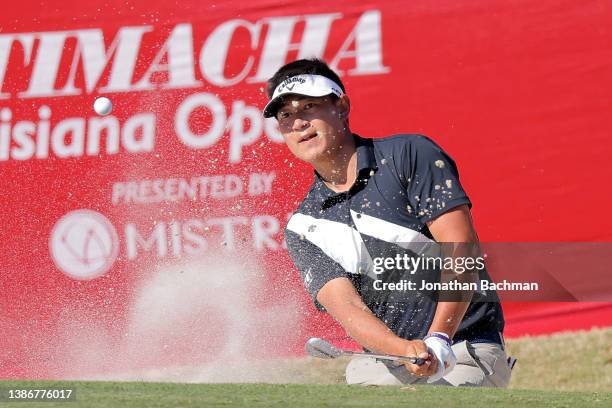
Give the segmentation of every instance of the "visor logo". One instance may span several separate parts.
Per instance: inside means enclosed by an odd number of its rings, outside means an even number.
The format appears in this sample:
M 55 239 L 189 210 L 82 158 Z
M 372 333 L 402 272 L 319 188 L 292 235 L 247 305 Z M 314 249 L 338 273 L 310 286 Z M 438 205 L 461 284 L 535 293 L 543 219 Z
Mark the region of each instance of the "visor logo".
M 307 81 L 303 78 L 299 77 L 293 77 L 287 79 L 280 84 L 282 85 L 279 85 L 277 93 L 278 92 L 282 92 L 286 87 L 289 91 L 293 90 L 294 87 L 296 83 L 304 84 Z

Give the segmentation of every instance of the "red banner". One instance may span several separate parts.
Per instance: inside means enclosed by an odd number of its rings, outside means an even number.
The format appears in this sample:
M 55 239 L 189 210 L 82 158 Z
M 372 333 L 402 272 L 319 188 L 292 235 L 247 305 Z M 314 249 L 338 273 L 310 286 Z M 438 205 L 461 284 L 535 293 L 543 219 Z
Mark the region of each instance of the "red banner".
M 340 340 L 345 337 L 331 319 L 314 310 L 284 249 L 282 233 L 287 217 L 304 195 L 313 177 L 308 166 L 294 159 L 283 145 L 274 120 L 262 119 L 266 79 L 288 60 L 313 56 L 323 57 L 341 74 L 352 102 L 351 127 L 362 136 L 377 137 L 398 133 L 423 133 L 435 139 L 457 161 L 465 189 L 474 203 L 473 214 L 481 241 L 610 241 L 612 220 L 605 212 L 612 204 L 609 184 L 612 118 L 609 114 L 612 55 L 610 50 L 612 10 L 600 2 L 381 1 L 369 2 L 348 1 L 334 7 L 323 1 L 276 3 L 266 1 L 209 3 L 185 1 L 179 6 L 154 0 L 138 5 L 115 1 L 57 2 L 44 8 L 27 1 L 14 4 L 0 15 L 0 159 L 2 202 L 0 280 L 1 378 L 74 377 L 169 364 L 207 362 L 220 356 L 229 359 L 248 353 L 257 358 L 301 352 L 304 340 L 314 334 Z M 609 303 L 523 304 L 505 304 L 508 335 L 520 335 L 612 324 Z M 98 116 L 91 106 L 98 95 L 110 98 L 114 108 L 108 116 Z

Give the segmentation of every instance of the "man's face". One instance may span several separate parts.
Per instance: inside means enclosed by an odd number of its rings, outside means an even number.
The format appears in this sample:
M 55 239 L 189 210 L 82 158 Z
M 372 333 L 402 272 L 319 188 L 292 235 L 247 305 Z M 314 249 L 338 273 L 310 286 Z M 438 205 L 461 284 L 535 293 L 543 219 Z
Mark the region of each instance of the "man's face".
M 340 151 L 343 140 L 341 136 L 346 128 L 346 117 L 348 113 L 348 102 L 340 100 L 332 101 L 331 97 L 310 97 L 295 95 L 291 95 L 286 97 L 276 116 L 279 124 L 279 128 L 290 151 L 298 158 L 309 163 L 313 163 L 319 160 L 335 156 Z

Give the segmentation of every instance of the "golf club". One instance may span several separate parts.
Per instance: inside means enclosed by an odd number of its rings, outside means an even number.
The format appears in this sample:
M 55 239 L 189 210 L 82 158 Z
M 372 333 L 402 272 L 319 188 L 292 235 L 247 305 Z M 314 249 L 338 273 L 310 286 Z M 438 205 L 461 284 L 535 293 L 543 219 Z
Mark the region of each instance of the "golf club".
M 305 345 L 305 349 L 308 354 L 313 357 L 325 359 L 332 359 L 344 356 L 355 356 L 360 355 L 377 359 L 382 360 L 405 362 L 409 362 L 413 364 L 422 365 L 425 363 L 425 359 L 414 357 L 380 354 L 342 350 L 337 348 L 328 342 L 320 338 L 310 338 Z

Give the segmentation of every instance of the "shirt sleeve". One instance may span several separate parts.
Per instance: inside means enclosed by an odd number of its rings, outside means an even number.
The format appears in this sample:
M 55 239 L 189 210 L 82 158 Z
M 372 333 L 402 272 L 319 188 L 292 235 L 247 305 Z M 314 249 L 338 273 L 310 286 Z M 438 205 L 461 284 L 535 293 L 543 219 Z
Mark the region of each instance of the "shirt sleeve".
M 471 203 L 460 183 L 458 171 L 454 160 L 435 143 L 425 136 L 419 136 L 412 140 L 408 150 L 409 156 L 409 162 L 404 170 L 406 171 L 405 177 L 408 183 L 407 194 L 410 206 L 409 210 L 423 223 L 427 222 L 458 206 L 466 204 L 471 208 Z
M 291 230 L 285 229 L 285 239 L 287 246 L 288 252 L 299 272 L 304 283 L 305 288 L 310 295 L 315 305 L 319 310 L 324 311 L 324 307 L 316 300 L 319 291 L 327 282 L 340 277 L 347 277 L 347 273 L 341 265 L 336 262 L 327 255 L 318 247 L 299 234 Z

